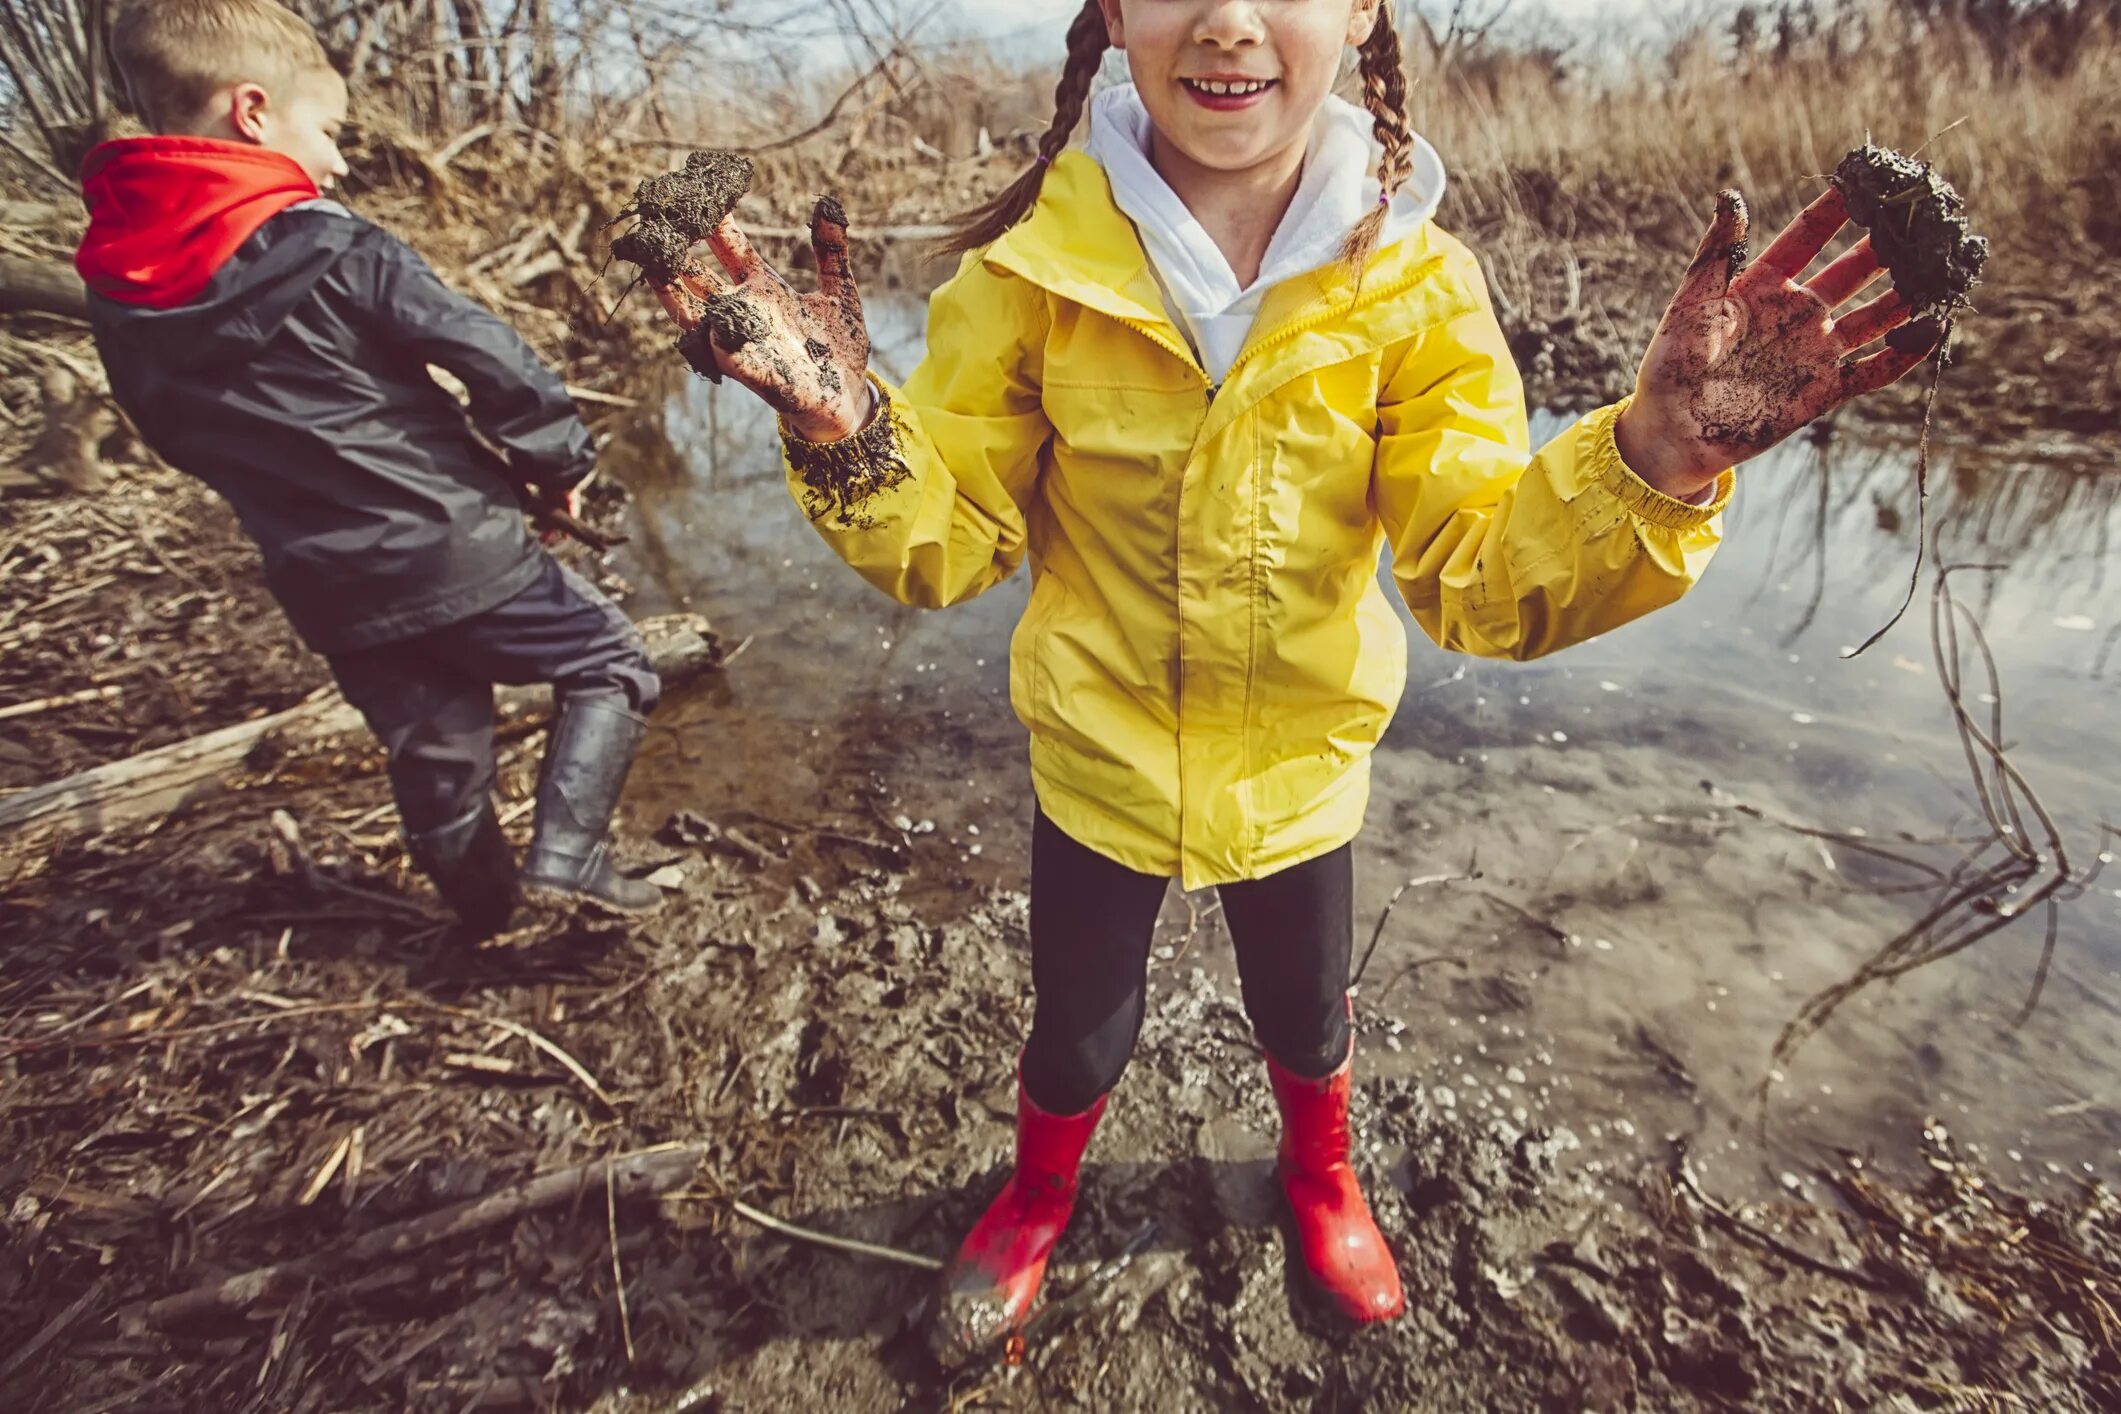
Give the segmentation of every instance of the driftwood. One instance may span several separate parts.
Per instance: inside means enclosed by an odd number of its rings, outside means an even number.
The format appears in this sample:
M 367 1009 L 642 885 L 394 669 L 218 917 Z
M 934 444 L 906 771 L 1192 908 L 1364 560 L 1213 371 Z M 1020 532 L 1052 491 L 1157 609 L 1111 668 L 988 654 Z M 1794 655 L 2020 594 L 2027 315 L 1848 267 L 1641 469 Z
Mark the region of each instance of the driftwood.
M 117 426 L 114 414 L 92 388 L 86 388 L 70 369 L 56 363 L 44 370 L 39 381 L 45 414 L 41 434 L 24 458 L 25 469 L 37 479 L 84 495 L 104 490 L 111 476 L 98 453 L 99 444 Z
M 0 803 L 0 832 L 35 827 L 78 832 L 95 832 L 163 815 L 200 788 L 239 775 L 250 753 L 269 738 L 288 748 L 312 749 L 365 728 L 360 714 L 333 690 L 287 710 L 104 765 L 25 791 Z M 647 620 L 640 625 L 658 672 L 672 684 L 697 676 L 717 663 L 717 649 L 704 617 L 679 613 Z M 502 710 L 532 711 L 550 699 L 547 687 L 505 689 L 497 696 Z
M 702 1147 L 672 1145 L 608 1159 L 602 1158 L 551 1173 L 425 1215 L 380 1227 L 340 1246 L 278 1264 L 245 1272 L 119 1311 L 120 1328 L 135 1333 L 210 1316 L 240 1313 L 264 1302 L 293 1297 L 309 1282 L 322 1277 L 344 1279 L 360 1268 L 411 1254 L 607 1187 L 610 1199 L 631 1199 L 669 1192 L 688 1182 L 705 1156 Z
M 88 315 L 85 286 L 77 273 L 62 263 L 0 254 L 0 312 L 33 312 L 55 315 L 86 322 Z

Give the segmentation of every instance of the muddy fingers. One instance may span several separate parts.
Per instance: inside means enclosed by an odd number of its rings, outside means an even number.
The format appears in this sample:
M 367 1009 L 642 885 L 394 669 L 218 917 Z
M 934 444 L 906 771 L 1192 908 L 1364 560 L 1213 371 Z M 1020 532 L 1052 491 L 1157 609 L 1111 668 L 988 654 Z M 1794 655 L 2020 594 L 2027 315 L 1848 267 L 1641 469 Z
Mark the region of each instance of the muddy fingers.
M 813 209 L 810 222 L 812 248 L 819 276 L 820 292 L 837 299 L 853 293 L 854 281 L 849 260 L 847 234 L 848 221 L 844 210 L 837 198 L 828 193 L 818 197 Z
M 1834 330 L 1848 351 L 1853 352 L 1883 335 L 1908 323 L 1912 312 L 1905 299 L 1895 290 L 1860 306 L 1835 321 Z
M 1673 308 L 1721 298 L 1745 265 L 1748 253 L 1749 213 L 1742 194 L 1733 188 L 1719 192 L 1716 213 L 1672 301 Z
M 749 283 L 762 278 L 778 281 L 780 277 L 756 250 L 734 221 L 724 218 L 707 229 L 704 239 L 732 280 L 740 284 Z
M 1943 331 L 1934 325 L 1921 324 L 1909 327 L 1921 332 L 1921 341 L 1912 348 L 1904 349 L 1891 345 L 1871 355 L 1851 358 L 1842 364 L 1838 402 L 1884 388 L 1913 370 L 1925 361 L 1941 340 Z
M 1830 309 L 1837 308 L 1864 291 L 1884 270 L 1884 264 L 1867 236 L 1828 265 L 1804 286 Z
M 642 181 L 628 210 L 636 225 L 612 245 L 615 257 L 636 262 L 681 331 L 678 348 L 695 370 L 714 381 L 728 375 L 756 393 L 810 446 L 848 440 L 869 423 L 872 400 L 864 383 L 870 348 L 847 252 L 845 213 L 832 197 L 821 198 L 812 214 L 812 241 L 818 256 L 821 289 L 802 295 L 760 254 L 730 215 L 751 177 L 750 162 L 732 153 L 692 153 L 681 170 Z M 864 486 L 889 480 L 884 472 L 834 482 Z
M 1830 187 L 1785 228 L 1750 269 L 1769 278 L 1793 280 L 1805 270 L 1847 221 L 1849 212 L 1840 190 Z

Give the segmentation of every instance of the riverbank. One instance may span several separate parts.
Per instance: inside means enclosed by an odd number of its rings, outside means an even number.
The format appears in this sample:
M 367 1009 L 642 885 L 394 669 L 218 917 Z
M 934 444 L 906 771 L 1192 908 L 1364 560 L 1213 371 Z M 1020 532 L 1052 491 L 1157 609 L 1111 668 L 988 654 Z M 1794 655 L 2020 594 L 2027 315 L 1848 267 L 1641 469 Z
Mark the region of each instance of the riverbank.
M 26 1410 L 262 1400 L 267 1408 L 767 1409 L 822 1398 L 847 1407 L 1405 1409 L 1958 1407 L 1993 1400 L 2090 1411 L 2121 1397 L 2111 1303 L 2121 1299 L 2121 1234 L 2103 1187 L 2033 1196 L 1966 1155 L 1942 1123 L 1873 1134 L 1863 1152 L 1820 1153 L 1778 1201 L 1745 1201 L 1687 1145 L 1612 1118 L 1597 1074 L 1553 1062 L 1535 1014 L 1559 983 L 1512 967 L 1466 989 L 1362 1000 L 1357 1110 L 1364 1176 L 1413 1293 L 1407 1320 L 1352 1339 L 1301 1285 L 1272 1186 L 1272 1116 L 1233 987 L 1187 959 L 1220 950 L 1212 918 L 1164 949 L 1143 1048 L 1099 1137 L 1052 1290 L 1097 1284 L 1031 1343 L 1022 1364 L 940 1372 L 921 1351 L 925 1274 L 760 1228 L 737 1203 L 831 1236 L 940 1259 L 998 1181 L 1009 1143 L 1010 1061 L 1025 1017 L 1024 895 L 965 867 L 966 831 L 927 822 L 941 800 L 876 789 L 858 756 L 827 753 L 803 765 L 817 787 L 810 809 L 688 811 L 628 845 L 676 888 L 666 914 L 640 925 L 551 917 L 439 970 L 441 916 L 397 856 L 374 754 L 352 740 L 337 771 L 286 761 L 163 824 L 67 844 L 9 886 L 0 1105 L 8 1202 L 0 1292 L 7 1384 Z M 483 1227 L 449 1215 L 481 1196 L 501 1212 Z M 355 1244 L 397 1223 L 405 1235 L 385 1251 Z M 655 1144 L 686 1146 L 647 1181 Z M 215 1285 L 281 1263 L 288 1278 Z

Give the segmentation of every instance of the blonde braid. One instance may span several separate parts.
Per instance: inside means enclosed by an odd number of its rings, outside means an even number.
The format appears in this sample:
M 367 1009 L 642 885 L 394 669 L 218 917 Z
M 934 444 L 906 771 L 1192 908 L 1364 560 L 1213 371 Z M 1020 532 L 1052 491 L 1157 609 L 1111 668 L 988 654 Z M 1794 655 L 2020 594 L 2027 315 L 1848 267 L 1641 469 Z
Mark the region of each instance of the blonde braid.
M 1002 192 L 959 216 L 954 230 L 936 247 L 941 254 L 955 255 L 990 244 L 1025 217 L 1034 209 L 1047 171 L 1063 151 L 1080 117 L 1110 41 L 1098 0 L 1086 0 L 1067 33 L 1067 59 L 1055 92 L 1055 114 L 1048 128 L 1040 138 L 1036 161 Z
M 1386 221 L 1390 201 L 1411 174 L 1414 151 L 1413 135 L 1406 114 L 1407 85 L 1400 40 L 1393 22 L 1390 0 L 1382 0 L 1375 24 L 1359 50 L 1364 107 L 1373 119 L 1373 132 L 1382 149 L 1379 168 L 1380 199 L 1352 229 L 1340 253 L 1359 278 L 1374 253 Z

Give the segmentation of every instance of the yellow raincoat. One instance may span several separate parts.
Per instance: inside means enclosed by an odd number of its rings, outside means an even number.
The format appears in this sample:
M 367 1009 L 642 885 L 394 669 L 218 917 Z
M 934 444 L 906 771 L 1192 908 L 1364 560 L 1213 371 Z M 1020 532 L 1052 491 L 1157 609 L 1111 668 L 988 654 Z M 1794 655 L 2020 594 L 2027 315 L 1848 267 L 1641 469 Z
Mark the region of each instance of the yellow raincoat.
M 1527 659 L 1596 636 L 1680 597 L 1716 548 L 1731 473 L 1700 508 L 1662 495 L 1625 468 L 1612 437 L 1618 405 L 1594 412 L 1532 456 L 1520 382 L 1472 254 L 1431 223 L 1377 255 L 1359 287 L 1341 263 L 1275 286 L 1224 383 L 1214 389 L 1167 314 L 1137 237 L 1094 161 L 1070 151 L 1053 165 L 1034 214 L 963 266 L 931 299 L 926 358 L 891 400 L 910 477 L 861 505 L 856 525 L 831 515 L 815 523 L 833 549 L 872 583 L 906 604 L 936 607 L 972 598 L 1031 558 L 1033 593 L 1011 643 L 1011 703 L 1028 728 L 1039 804 L 1065 834 L 1137 872 L 1179 876 L 1185 888 L 1262 877 L 1337 848 L 1359 832 L 1368 796 L 1368 758 L 1402 694 L 1407 644 L 1375 572 L 1385 543 L 1413 617 L 1441 646 L 1486 657 Z

